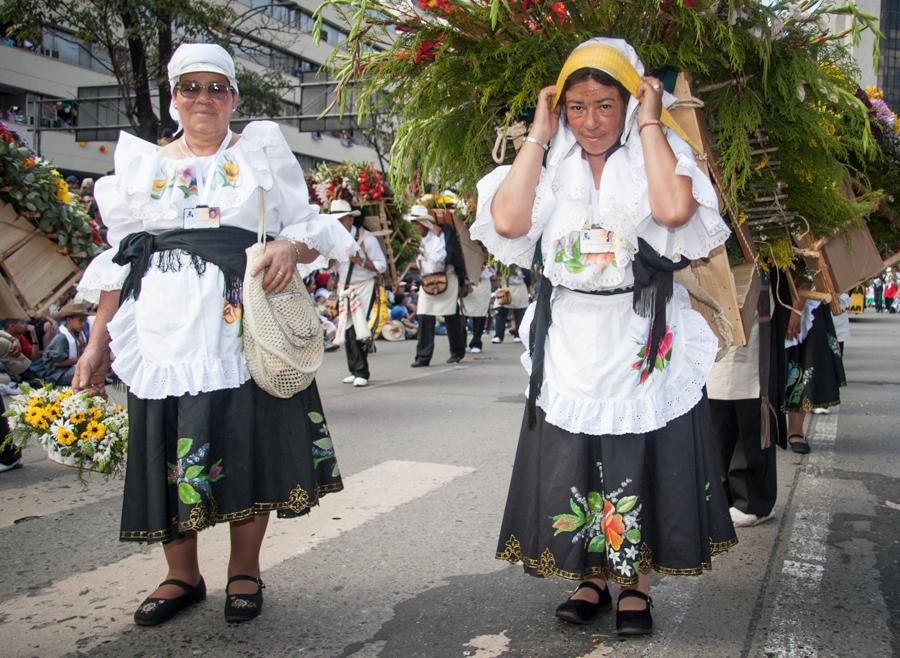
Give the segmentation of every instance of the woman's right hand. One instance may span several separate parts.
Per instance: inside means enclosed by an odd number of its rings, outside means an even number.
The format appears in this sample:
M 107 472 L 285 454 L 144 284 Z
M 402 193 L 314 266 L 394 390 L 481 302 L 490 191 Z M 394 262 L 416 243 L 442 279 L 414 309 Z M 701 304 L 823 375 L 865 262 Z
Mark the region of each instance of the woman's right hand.
M 71 387 L 76 391 L 87 390 L 98 393 L 102 393 L 105 387 L 105 383 L 110 357 L 109 349 L 89 344 L 76 363 Z
M 557 91 L 556 85 L 551 85 L 542 89 L 539 93 L 536 106 L 534 120 L 529 131 L 530 136 L 546 144 L 553 138 L 558 130 L 561 107 L 559 104 L 554 110 L 549 109 Z

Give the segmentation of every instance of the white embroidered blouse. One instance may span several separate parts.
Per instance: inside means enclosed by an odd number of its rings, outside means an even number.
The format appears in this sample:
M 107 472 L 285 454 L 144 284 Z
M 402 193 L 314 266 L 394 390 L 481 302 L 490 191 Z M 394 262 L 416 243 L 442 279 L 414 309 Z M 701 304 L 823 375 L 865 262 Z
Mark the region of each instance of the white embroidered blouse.
M 537 185 L 531 226 L 526 235 L 511 240 L 496 233 L 490 205 L 511 167 L 499 167 L 478 182 L 478 214 L 470 232 L 500 261 L 530 268 L 538 241 L 541 245 L 543 272 L 555 288 L 551 303 L 553 317 L 545 350 L 544 382 L 537 401 L 549 422 L 570 432 L 596 435 L 650 432 L 691 409 L 701 397 L 704 381 L 716 354 L 716 339 L 700 315 L 691 310 L 687 293 L 679 285 L 667 310 L 667 335 L 660 347 L 660 357 L 652 364 L 645 362 L 650 320 L 632 312 L 630 293 L 607 296 L 585 295 L 580 292 L 625 288 L 633 284 L 632 262 L 641 237 L 662 255 L 673 260 L 702 258 L 726 240 L 730 232 L 719 214 L 716 194 L 709 179 L 698 169 L 688 144 L 669 130 L 667 137 L 676 159 L 676 174 L 690 177 L 698 208 L 688 222 L 675 229 L 657 223 L 651 215 L 642 147 L 637 131 L 631 130 L 623 146 L 610 156 L 603 170 L 599 188 L 595 188 L 588 163 L 568 126 L 562 124 L 554 138 Z M 598 253 L 584 253 L 581 242 L 584 228 L 601 230 L 605 247 Z M 526 346 L 534 304 L 525 315 L 521 335 Z M 530 372 L 530 358 L 526 351 L 522 361 Z
M 265 192 L 265 224 L 267 234 L 301 241 L 321 254 L 313 263 L 300 266 L 303 272 L 325 266 L 331 257 L 345 262 L 357 249 L 352 237 L 337 220 L 319 214 L 317 206 L 310 204 L 302 170 L 275 122 L 249 122 L 235 144 L 219 155 L 175 160 L 162 156 L 157 146 L 122 132 L 115 153 L 115 175 L 102 178 L 95 184 L 95 194 L 112 248 L 93 258 L 78 286 L 80 298 L 96 303 L 102 291 L 120 290 L 129 270 L 112 262 L 121 239 L 137 231 L 156 233 L 183 227 L 184 210 L 199 205 L 197 168 L 213 174 L 202 177 L 210 187 L 207 204 L 220 209 L 220 224 L 257 232 L 260 189 Z M 109 324 L 114 370 L 139 398 L 156 399 L 237 387 L 250 379 L 241 344 L 241 300 L 224 298 L 224 274 L 210 262 L 200 274 L 178 253 L 182 266 L 159 269 L 156 257 L 143 280 L 139 300 L 127 299 Z

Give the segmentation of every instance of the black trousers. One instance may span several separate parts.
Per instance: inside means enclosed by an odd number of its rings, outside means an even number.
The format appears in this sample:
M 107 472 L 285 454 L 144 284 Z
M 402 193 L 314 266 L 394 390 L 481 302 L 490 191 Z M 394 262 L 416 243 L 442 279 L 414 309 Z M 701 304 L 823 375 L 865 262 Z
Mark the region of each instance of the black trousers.
M 762 517 L 770 514 L 775 504 L 777 493 L 776 458 L 774 440 L 768 448 L 762 449 L 760 443 L 761 423 L 760 398 L 738 400 L 720 400 L 710 399 L 710 406 L 713 436 L 716 442 L 723 480 L 729 504 L 745 513 Z
M 482 338 L 485 330 L 487 318 L 484 316 L 470 318 L 472 319 L 472 336 L 468 346 L 471 348 L 476 348 L 480 349 L 483 347 Z
M 501 306 L 497 311 L 494 330 L 495 336 L 501 340 L 504 339 L 509 310 L 512 310 L 515 321 L 515 327 L 512 331 L 513 336 L 518 336 L 520 327 L 527 308 L 519 308 L 511 309 Z
M 355 328 L 351 324 L 350 328 L 346 330 L 344 346 L 349 372 L 356 377 L 360 377 L 369 380 L 370 374 L 365 341 L 358 341 L 356 338 Z
M 429 364 L 433 358 L 434 346 L 436 317 L 428 315 L 418 315 L 419 325 L 418 329 L 416 355 L 416 363 Z M 463 315 L 458 313 L 444 316 L 451 357 L 461 358 L 465 356 L 466 340 L 465 320 Z
M 0 452 L 0 463 L 6 466 L 12 465 L 15 461 L 21 457 L 21 451 L 11 443 Z M 2 415 L 6 409 L 1 395 L 0 397 L 0 445 L 5 441 L 9 430 L 7 418 Z

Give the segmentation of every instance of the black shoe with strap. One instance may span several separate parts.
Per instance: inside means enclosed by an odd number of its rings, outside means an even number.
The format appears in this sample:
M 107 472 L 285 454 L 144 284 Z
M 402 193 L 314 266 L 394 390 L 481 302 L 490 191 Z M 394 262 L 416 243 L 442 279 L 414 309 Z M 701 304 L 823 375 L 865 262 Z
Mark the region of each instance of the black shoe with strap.
M 564 621 L 575 624 L 589 624 L 599 612 L 611 606 L 612 599 L 608 587 L 602 588 L 590 581 L 584 581 L 577 587 L 573 596 L 580 590 L 586 588 L 595 591 L 599 600 L 595 603 L 582 599 L 569 599 L 558 606 L 555 613 L 558 618 Z
M 242 622 L 251 620 L 260 614 L 263 604 L 263 597 L 262 590 L 265 586 L 260 578 L 247 575 L 236 575 L 228 578 L 226 589 L 232 583 L 236 581 L 250 581 L 256 583 L 258 587 L 257 592 L 253 594 L 227 594 L 225 608 L 225 618 L 227 622 Z
M 185 589 L 184 595 L 167 599 L 156 597 L 149 597 L 144 600 L 134 614 L 134 620 L 137 625 L 146 626 L 155 626 L 163 623 L 174 617 L 177 613 L 190 606 L 200 602 L 206 598 L 206 587 L 202 576 L 199 583 L 193 586 L 186 582 L 178 579 L 166 579 L 159 586 L 172 585 Z
M 793 434 L 788 437 L 788 445 L 792 451 L 798 454 L 809 454 L 811 451 L 810 445 L 802 434 Z
M 633 597 L 641 599 L 646 602 L 646 607 L 642 610 L 622 610 L 617 607 L 616 620 L 616 630 L 619 635 L 638 635 L 651 634 L 653 625 L 650 609 L 652 606 L 652 599 L 644 593 L 634 589 L 623 589 L 618 598 L 618 604 L 625 598 Z

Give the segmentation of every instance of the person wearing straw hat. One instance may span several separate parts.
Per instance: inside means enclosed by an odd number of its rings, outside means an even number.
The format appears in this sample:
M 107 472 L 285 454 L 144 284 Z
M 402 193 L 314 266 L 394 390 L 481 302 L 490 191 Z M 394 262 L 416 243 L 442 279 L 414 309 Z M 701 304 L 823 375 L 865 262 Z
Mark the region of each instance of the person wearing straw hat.
M 128 387 L 129 441 L 120 540 L 161 543 L 167 566 L 166 578 L 134 612 L 134 622 L 143 626 L 158 625 L 207 597 L 197 553 L 199 532 L 221 521 L 230 523 L 231 545 L 225 587 L 225 619 L 230 622 L 248 621 L 260 613 L 263 603 L 260 550 L 271 511 L 282 517 L 304 517 L 326 493 L 340 491 L 342 484 L 315 382 L 287 400 L 268 395 L 251 379 L 242 344 L 242 292 L 247 248 L 256 242 L 260 220 L 271 239 L 250 275 L 261 277 L 264 290 L 275 295 L 285 289 L 296 269 L 313 271 L 334 258 L 345 262 L 357 247 L 342 225 L 310 205 L 303 172 L 276 122 L 248 122 L 240 135 L 229 128 L 240 98 L 232 57 L 215 44 L 181 44 L 168 62 L 168 79 L 173 91 L 169 112 L 179 125 L 180 136 L 162 147 L 122 132 L 115 151 L 115 174 L 98 179 L 94 192 L 112 248 L 93 259 L 79 283 L 79 295 L 100 304 L 88 344 L 75 370 L 73 389 L 102 388 L 111 352 L 115 354 L 113 369 Z
M 67 386 L 71 385 L 78 361 L 85 349 L 85 342 L 84 331 L 87 318 L 87 311 L 83 305 L 78 303 L 67 303 L 52 317 L 61 323 L 58 331 L 41 356 L 41 378 L 58 386 Z
M 416 355 L 412 367 L 428 367 L 433 356 L 436 316 L 443 316 L 451 355 L 447 360 L 448 364 L 458 363 L 464 358 L 466 347 L 466 332 L 464 318 L 459 307 L 459 292 L 465 282 L 465 264 L 458 238 L 451 226 L 438 224 L 425 206 L 414 204 L 404 218 L 418 225 L 422 239 L 416 259 L 420 277 L 423 283 L 420 289 L 416 306 L 418 323 Z M 443 289 L 428 293 L 428 279 L 438 276 L 443 282 Z
M 702 317 L 691 309 L 687 292 L 673 282 L 673 272 L 725 242 L 730 232 L 719 213 L 713 184 L 697 167 L 688 141 L 665 108 L 674 100 L 655 77 L 647 76 L 635 50 L 622 39 L 594 38 L 573 49 L 554 84 L 539 91 L 533 124 L 512 166 L 499 167 L 479 182 L 477 218 L 470 232 L 502 263 L 529 268 L 539 244 L 544 267 L 537 298 L 524 317 L 521 337 L 528 350 L 523 358 L 530 374 L 527 402 L 496 557 L 523 565 L 528 573 L 581 581 L 574 594 L 555 610 L 560 620 L 587 624 L 612 604 L 608 581 L 620 584 L 615 627 L 623 636 L 652 632 L 648 573 L 653 569 L 666 574 L 699 574 L 710 567 L 712 556 L 736 543 L 709 430 L 709 410 L 703 387 L 717 351 L 717 339 Z
M 349 203 L 342 199 L 336 199 L 331 203 L 329 216 L 339 221 L 356 241 L 361 251 L 339 267 L 338 288 L 339 299 L 336 344 L 344 344 L 349 374 L 342 381 L 355 387 L 364 387 L 368 385 L 370 377 L 366 342 L 371 340 L 368 318 L 377 294 L 377 277 L 387 269 L 387 261 L 378 239 L 364 229 L 359 210 L 352 209 Z

